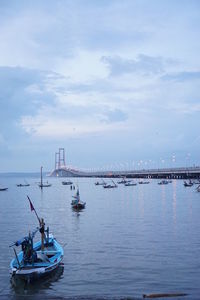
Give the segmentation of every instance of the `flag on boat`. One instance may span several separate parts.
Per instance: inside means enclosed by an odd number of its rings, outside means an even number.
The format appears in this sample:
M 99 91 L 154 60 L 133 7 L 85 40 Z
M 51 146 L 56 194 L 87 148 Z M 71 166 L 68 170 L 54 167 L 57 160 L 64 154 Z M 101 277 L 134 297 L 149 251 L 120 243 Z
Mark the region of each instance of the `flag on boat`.
M 41 226 L 41 221 L 32 203 L 28 195 L 27 194 L 28 201 L 29 199 L 30 207 L 31 211 L 34 211 L 37 218 L 40 226 Z
M 29 197 L 27 195 L 30 205 L 30 207 L 31 211 L 35 211 L 35 209 Z

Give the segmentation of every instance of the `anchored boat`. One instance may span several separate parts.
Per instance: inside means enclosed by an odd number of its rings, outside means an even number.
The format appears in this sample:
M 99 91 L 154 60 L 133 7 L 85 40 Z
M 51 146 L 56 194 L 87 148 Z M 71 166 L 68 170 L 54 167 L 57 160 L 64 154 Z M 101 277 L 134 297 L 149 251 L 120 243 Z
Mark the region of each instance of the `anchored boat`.
M 24 179 L 24 183 L 17 184 L 17 187 L 26 187 L 31 185 L 26 181 Z
M 124 186 L 136 186 L 138 184 L 134 182 L 131 182 L 131 181 L 126 183 L 125 182 Z
M 95 182 L 95 185 L 106 185 L 106 183 L 102 178 L 102 182 L 98 182 L 100 181 Z
M 0 191 L 5 191 L 9 189 L 6 187 L 0 187 Z
M 121 184 L 125 184 L 131 182 L 131 180 L 127 180 L 126 177 L 123 177 L 122 180 L 121 180 L 116 183 Z
M 193 182 L 190 180 L 189 182 L 185 181 L 184 180 L 184 185 L 185 187 L 189 187 L 193 186 Z
M 31 201 L 28 197 L 30 203 L 31 211 L 34 211 L 38 219 L 39 223 L 39 227 L 34 231 L 28 235 L 17 241 L 13 243 L 10 247 L 13 247 L 15 255 L 10 264 L 10 272 L 12 277 L 24 280 L 28 283 L 40 278 L 41 277 L 50 273 L 56 269 L 60 264 L 63 258 L 64 252 L 62 247 L 55 239 L 52 234 L 49 234 L 49 228 L 45 229 L 45 225 L 44 220 L 39 218 L 35 210 Z M 38 231 L 39 231 L 41 235 L 41 239 L 34 244 L 33 240 L 35 236 Z M 15 247 L 21 246 L 21 251 L 17 254 Z
M 42 171 L 43 167 L 41 165 L 41 180 L 39 184 L 37 185 L 42 189 L 44 187 L 50 187 L 51 185 L 52 184 L 48 183 L 48 180 L 45 184 L 43 181 L 43 175 Z
M 62 185 L 72 185 L 74 183 L 71 181 L 62 181 Z
M 71 196 L 74 198 L 71 203 L 73 209 L 77 210 L 84 209 L 86 204 L 86 202 L 82 202 L 80 199 L 79 189 L 78 188 L 75 196 Z
M 142 181 L 142 180 L 137 183 L 142 184 L 149 184 L 151 182 L 149 181 Z
M 158 185 L 167 185 L 169 182 L 167 180 L 163 180 L 159 182 L 158 181 Z
M 103 184 L 103 188 L 109 189 L 112 188 L 117 188 L 118 186 L 112 179 L 113 184 L 107 184 L 107 182 L 104 186 Z

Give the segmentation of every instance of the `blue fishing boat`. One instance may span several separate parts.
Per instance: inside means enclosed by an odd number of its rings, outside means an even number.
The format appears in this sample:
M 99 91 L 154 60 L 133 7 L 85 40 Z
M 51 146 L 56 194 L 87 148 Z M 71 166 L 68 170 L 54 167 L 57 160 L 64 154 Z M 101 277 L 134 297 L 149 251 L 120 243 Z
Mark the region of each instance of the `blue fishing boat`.
M 51 273 L 53 271 L 61 264 L 63 258 L 64 252 L 62 247 L 55 239 L 52 234 L 49 234 L 49 228 L 45 229 L 45 225 L 44 220 L 39 218 L 34 208 L 32 203 L 29 198 L 30 203 L 31 211 L 34 210 L 39 222 L 39 227 L 34 231 L 28 235 L 17 241 L 13 243 L 10 247 L 13 247 L 15 255 L 10 264 L 10 272 L 13 278 L 24 280 L 29 283 Z M 41 235 L 41 239 L 34 244 L 33 240 L 35 236 L 38 231 L 39 231 Z M 17 254 L 15 247 L 21 246 L 21 251 Z

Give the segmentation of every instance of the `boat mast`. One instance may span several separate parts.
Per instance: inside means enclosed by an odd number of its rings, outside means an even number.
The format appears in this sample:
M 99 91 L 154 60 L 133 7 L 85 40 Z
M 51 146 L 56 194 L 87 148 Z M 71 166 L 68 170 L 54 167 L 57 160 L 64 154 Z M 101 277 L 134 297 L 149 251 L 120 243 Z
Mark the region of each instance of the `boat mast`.
M 42 189 L 43 185 L 43 180 L 42 171 L 43 167 L 41 165 L 41 182 L 40 186 Z

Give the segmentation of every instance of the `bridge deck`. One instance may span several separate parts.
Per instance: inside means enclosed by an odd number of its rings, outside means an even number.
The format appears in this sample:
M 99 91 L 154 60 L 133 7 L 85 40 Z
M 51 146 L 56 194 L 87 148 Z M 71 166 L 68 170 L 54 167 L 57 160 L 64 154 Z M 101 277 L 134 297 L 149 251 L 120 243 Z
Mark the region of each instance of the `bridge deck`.
M 51 172 L 50 176 L 65 177 L 117 177 L 138 178 L 178 178 L 182 179 L 193 178 L 200 178 L 200 167 L 176 168 L 154 169 L 133 170 L 121 171 L 115 171 L 109 170 L 111 171 L 97 172 L 84 172 L 77 170 L 75 170 L 65 167 L 57 169 L 56 169 Z

